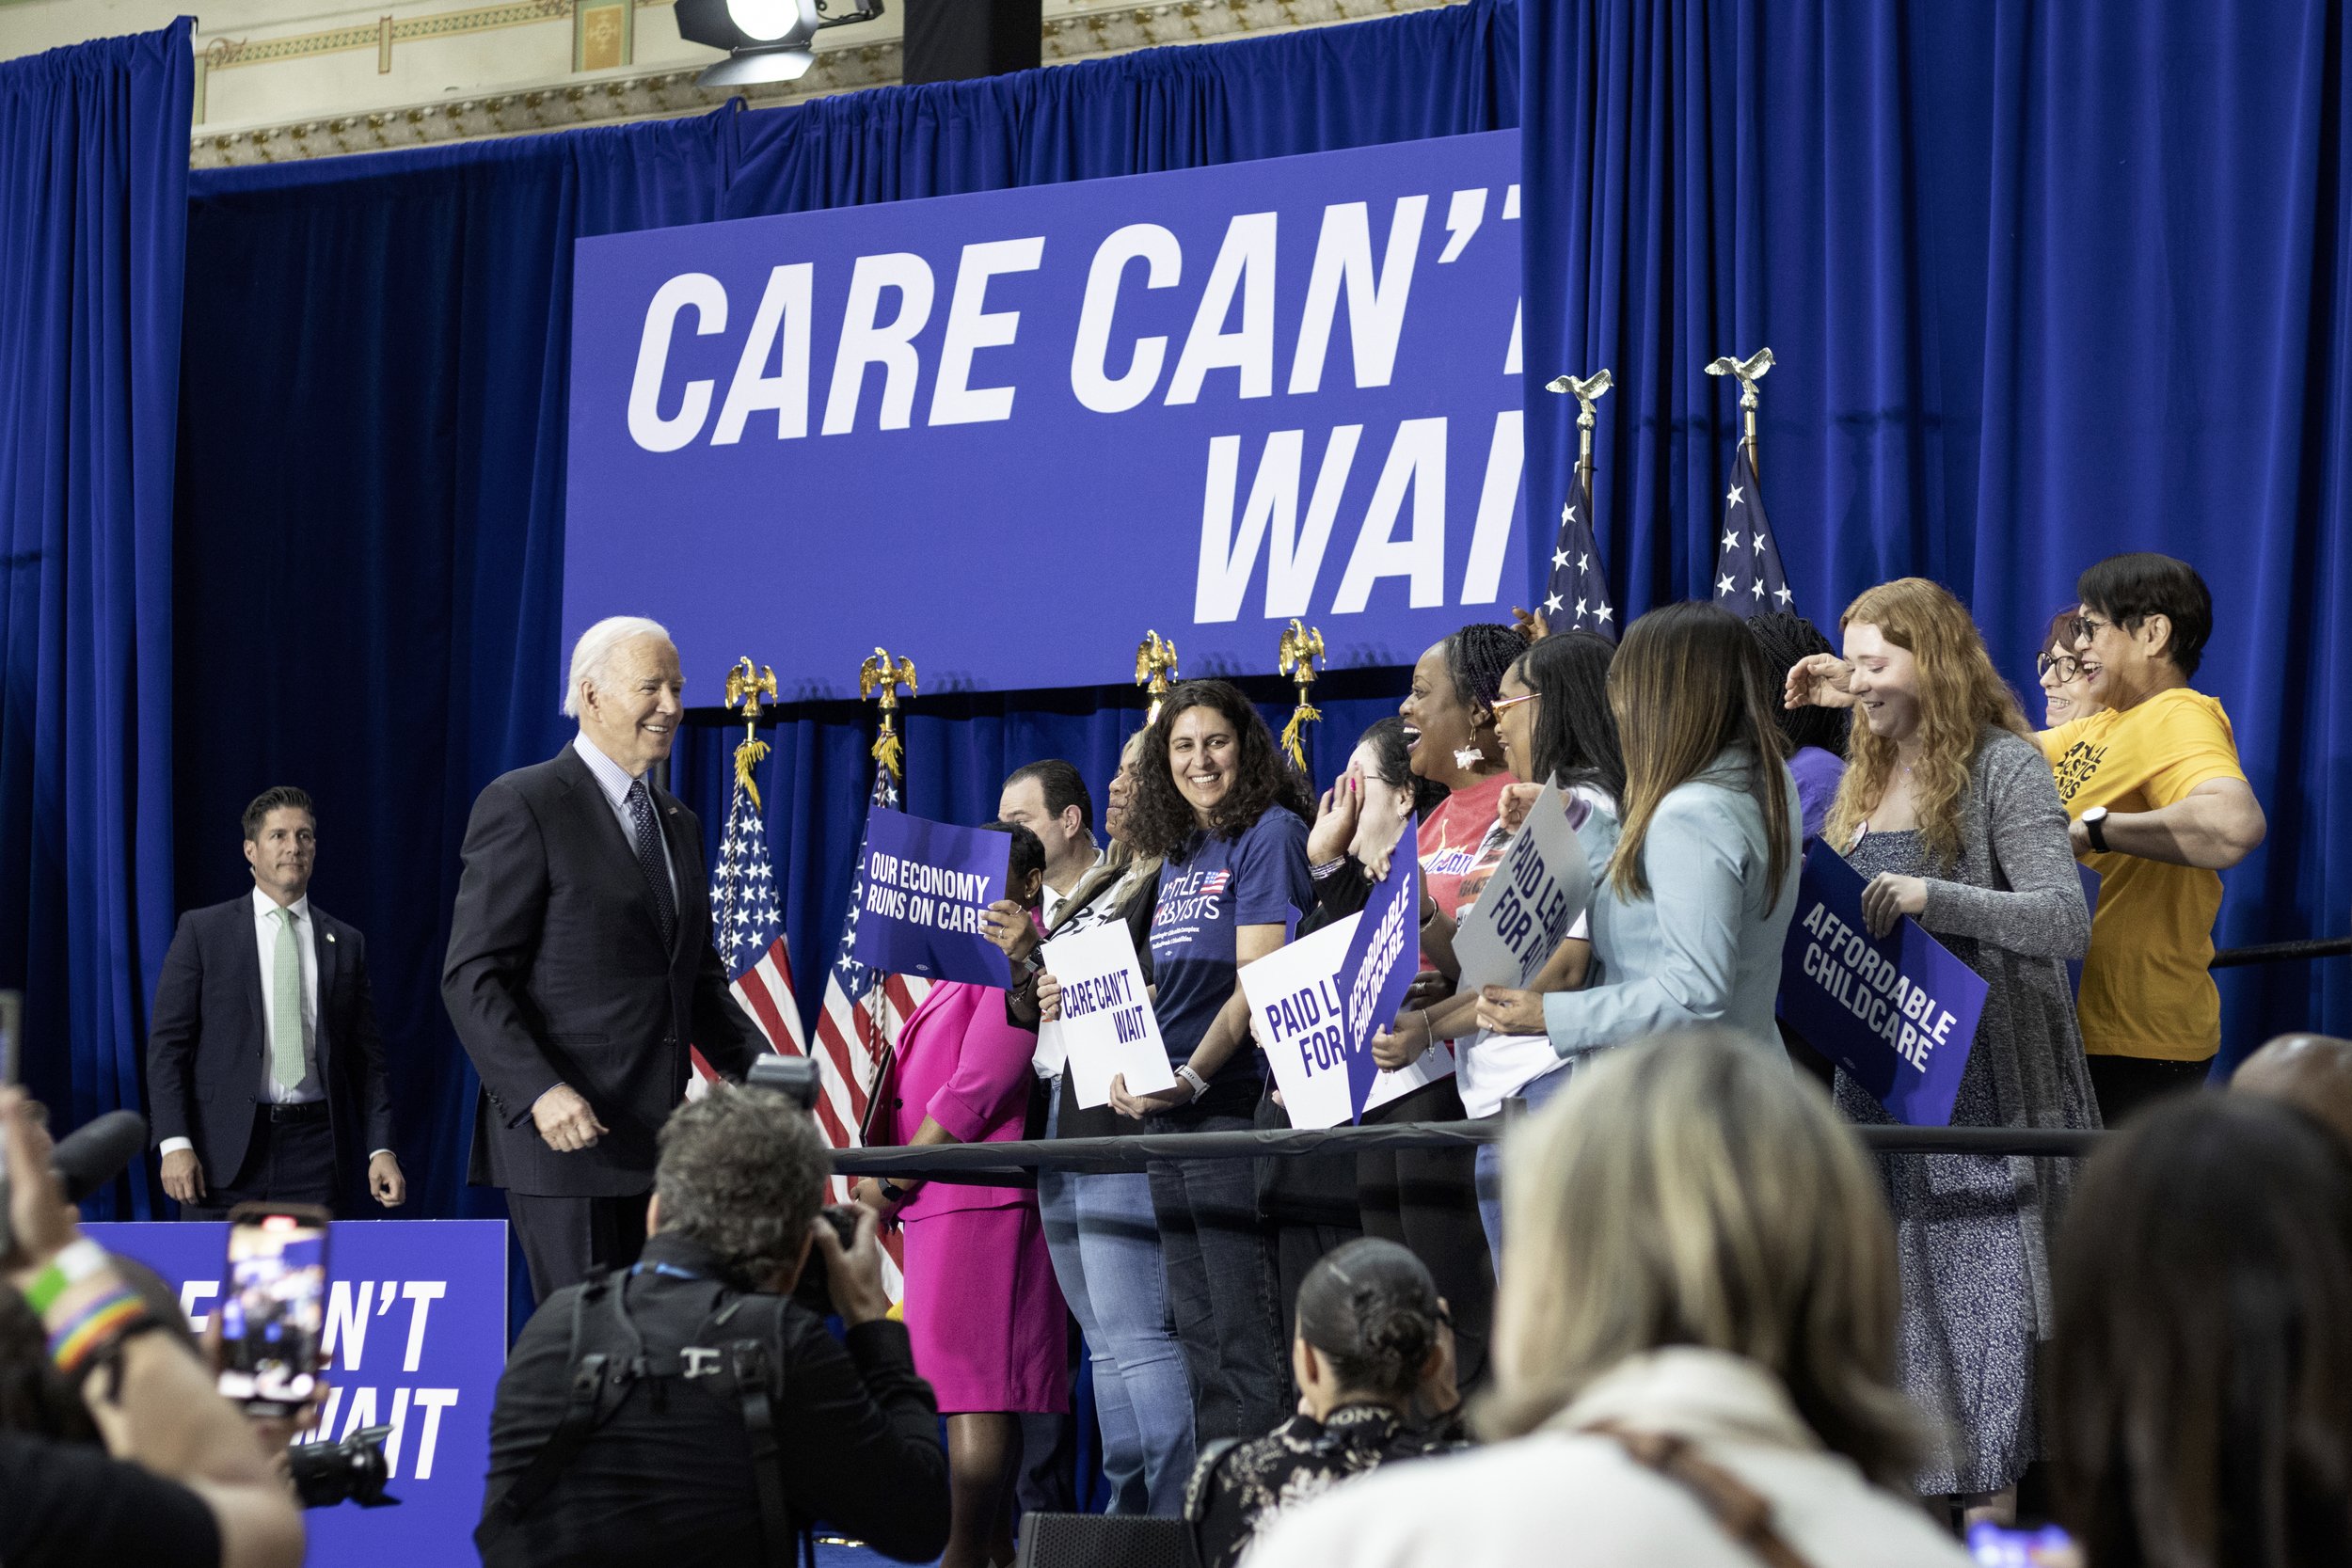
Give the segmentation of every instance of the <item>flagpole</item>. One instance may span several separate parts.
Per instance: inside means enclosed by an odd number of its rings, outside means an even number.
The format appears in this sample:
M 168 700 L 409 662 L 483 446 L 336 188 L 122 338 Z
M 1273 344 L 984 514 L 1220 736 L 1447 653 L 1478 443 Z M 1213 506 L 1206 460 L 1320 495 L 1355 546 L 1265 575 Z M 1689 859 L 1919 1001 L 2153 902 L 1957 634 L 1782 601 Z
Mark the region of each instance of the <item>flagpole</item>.
M 746 654 L 727 673 L 724 689 L 724 705 L 730 709 L 740 707 L 740 716 L 746 725 L 744 740 L 737 746 L 734 755 L 735 776 L 739 785 L 748 791 L 754 809 L 760 808 L 760 800 L 752 770 L 769 752 L 770 748 L 756 737 L 757 722 L 764 713 L 759 702 L 763 693 L 772 704 L 779 689 L 772 668 L 759 665 L 755 673 L 752 658 Z
M 1171 682 L 1180 678 L 1176 647 L 1172 641 L 1162 639 L 1155 629 L 1150 629 L 1138 647 L 1134 683 L 1145 689 L 1150 700 L 1147 715 L 1147 725 L 1155 722 Z
M 1729 356 L 1720 356 L 1704 367 L 1707 374 L 1717 376 L 1727 374 L 1735 376 L 1741 386 L 1740 406 L 1743 414 L 1743 444 L 1746 450 L 1751 470 L 1761 474 L 1757 460 L 1758 383 L 1774 365 L 1772 351 L 1766 347 L 1742 360 Z
M 872 655 L 862 663 L 859 673 L 860 699 L 879 698 L 880 726 L 871 754 L 878 767 L 888 774 L 894 784 L 903 784 L 903 746 L 894 722 L 899 706 L 898 689 L 903 684 L 910 699 L 917 694 L 916 670 L 911 658 L 894 658 L 886 649 L 878 645 Z M 878 974 L 866 995 L 876 1038 L 882 1042 L 884 1057 L 876 1062 L 866 1115 L 860 1129 L 860 1143 L 871 1144 L 870 1131 L 888 1069 L 888 1056 L 896 1052 L 888 1029 L 887 974 Z
M 1613 382 L 1612 370 L 1605 368 L 1593 376 L 1584 379 L 1563 373 L 1546 386 L 1547 389 L 1556 393 L 1571 393 L 1577 398 L 1581 408 L 1577 422 L 1580 435 L 1580 455 L 1576 467 L 1588 490 L 1594 469 L 1594 451 L 1597 405 L 1598 399 L 1613 389 Z
M 1278 642 L 1278 673 L 1287 676 L 1297 686 L 1297 705 L 1281 736 L 1281 746 L 1301 776 L 1311 779 L 1304 750 L 1306 724 L 1321 720 L 1320 712 L 1310 704 L 1309 689 L 1316 677 L 1315 660 L 1325 657 L 1325 644 L 1318 628 L 1305 628 L 1299 619 L 1293 618 Z

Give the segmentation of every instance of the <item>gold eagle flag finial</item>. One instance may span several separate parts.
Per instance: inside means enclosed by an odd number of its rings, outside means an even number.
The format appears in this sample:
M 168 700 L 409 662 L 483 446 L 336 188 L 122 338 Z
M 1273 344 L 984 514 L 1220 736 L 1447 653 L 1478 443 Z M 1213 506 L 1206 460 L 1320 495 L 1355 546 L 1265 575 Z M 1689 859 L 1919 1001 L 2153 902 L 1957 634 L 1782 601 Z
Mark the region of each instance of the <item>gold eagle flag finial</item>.
M 760 808 L 760 797 L 752 774 L 755 767 L 770 753 L 770 747 L 756 737 L 756 724 L 763 712 L 759 700 L 764 695 L 772 704 L 778 693 L 777 679 L 771 668 L 760 665 L 756 671 L 748 654 L 728 671 L 724 688 L 724 705 L 730 709 L 740 709 L 739 716 L 746 724 L 745 739 L 734 750 L 734 770 L 739 786 L 747 791 L 755 810 Z
M 879 690 L 881 726 L 870 755 L 897 780 L 902 780 L 903 747 L 894 721 L 899 705 L 898 689 L 903 685 L 909 697 L 917 695 L 916 670 L 911 658 L 894 659 L 887 650 L 880 646 L 862 663 L 858 676 L 861 699 L 873 699 Z
M 1172 681 L 1179 680 L 1177 649 L 1172 641 L 1162 639 L 1155 629 L 1150 629 L 1138 647 L 1134 680 L 1135 685 L 1145 689 L 1151 700 L 1147 715 L 1147 724 L 1155 722 Z
M 1317 674 L 1316 661 L 1326 657 L 1325 642 L 1318 628 L 1308 628 L 1295 617 L 1281 635 L 1278 646 L 1278 673 L 1291 679 L 1297 689 L 1297 705 L 1280 737 L 1283 750 L 1302 777 L 1309 773 L 1304 745 L 1306 725 L 1321 719 L 1319 711 L 1310 703 L 1309 690 Z

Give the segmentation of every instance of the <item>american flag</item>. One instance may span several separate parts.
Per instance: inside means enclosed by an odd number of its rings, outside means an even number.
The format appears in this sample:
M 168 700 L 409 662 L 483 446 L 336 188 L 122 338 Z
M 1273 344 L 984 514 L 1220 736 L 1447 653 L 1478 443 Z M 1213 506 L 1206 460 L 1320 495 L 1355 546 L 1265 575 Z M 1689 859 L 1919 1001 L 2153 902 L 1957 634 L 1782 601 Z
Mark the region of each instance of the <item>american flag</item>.
M 787 947 L 783 934 L 772 867 L 755 789 L 748 778 L 739 774 L 729 805 L 713 887 L 714 943 L 729 974 L 732 992 L 774 1050 L 789 1054 L 806 1054 L 805 1036 L 794 990 Z M 697 1053 L 694 1065 L 707 1079 L 712 1072 Z
M 1792 598 L 1767 517 L 1748 443 L 1741 441 L 1736 448 L 1729 487 L 1726 493 L 1724 531 L 1720 539 L 1713 596 L 1716 603 L 1744 618 L 1763 610 L 1789 610 Z
M 866 846 L 861 835 L 839 947 L 830 970 L 822 1010 L 816 1023 L 821 1092 L 817 1113 L 830 1143 L 836 1148 L 858 1147 L 873 1086 L 891 1046 L 930 989 L 930 982 L 917 977 L 882 974 L 852 959 L 851 953 L 865 892 Z M 868 804 L 899 810 L 900 797 L 889 767 L 878 767 Z
M 1589 470 L 1580 464 L 1569 499 L 1564 506 L 1543 607 L 1548 628 L 1554 631 L 1591 630 L 1613 641 L 1616 635 L 1606 576 L 1601 564 L 1594 529 Z

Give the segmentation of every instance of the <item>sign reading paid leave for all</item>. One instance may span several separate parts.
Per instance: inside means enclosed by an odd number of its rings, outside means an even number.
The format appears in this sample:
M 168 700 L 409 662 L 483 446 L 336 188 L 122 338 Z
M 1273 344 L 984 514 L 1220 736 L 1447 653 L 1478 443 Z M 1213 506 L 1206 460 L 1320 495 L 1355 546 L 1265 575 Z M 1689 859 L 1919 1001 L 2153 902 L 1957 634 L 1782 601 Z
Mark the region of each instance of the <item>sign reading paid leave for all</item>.
M 1592 885 L 1588 860 L 1577 832 L 1590 812 L 1590 804 L 1553 788 L 1545 788 L 1457 932 L 1453 944 L 1461 968 L 1457 990 L 1465 995 L 1491 984 L 1523 990 L 1533 983 L 1587 906 Z
M 1250 1006 L 1258 1037 L 1267 1054 L 1293 1128 L 1325 1129 L 1350 1120 L 1354 1114 L 1347 1064 L 1347 1035 L 1343 1024 L 1340 969 L 1363 916 L 1350 916 L 1288 944 L 1239 970 L 1239 979 Z
M 1947 1126 L 1988 989 L 1985 980 L 1907 915 L 1883 939 L 1869 936 L 1861 911 L 1864 877 L 1826 844 L 1817 843 L 1804 863 L 1797 914 L 1786 941 L 1778 1012 L 1806 1041 L 1840 1065 L 1900 1123 L 1921 1126 Z
M 1174 1087 L 1176 1082 L 1146 989 L 1130 930 L 1123 921 L 1115 920 L 1047 942 L 1041 950 L 1044 968 L 1061 986 L 1061 1019 L 1041 1027 L 1055 1033 L 1064 1049 L 1076 1101 L 1084 1109 L 1107 1104 L 1112 1078 L 1123 1075 L 1129 1093 L 1145 1094 Z
M 985 936 L 982 916 L 989 903 L 1007 895 L 1011 840 L 1005 832 L 938 823 L 878 806 L 869 813 L 866 832 L 861 898 L 851 913 L 855 933 L 851 956 L 857 962 L 883 972 L 1005 988 L 1010 985 L 1009 962 Z

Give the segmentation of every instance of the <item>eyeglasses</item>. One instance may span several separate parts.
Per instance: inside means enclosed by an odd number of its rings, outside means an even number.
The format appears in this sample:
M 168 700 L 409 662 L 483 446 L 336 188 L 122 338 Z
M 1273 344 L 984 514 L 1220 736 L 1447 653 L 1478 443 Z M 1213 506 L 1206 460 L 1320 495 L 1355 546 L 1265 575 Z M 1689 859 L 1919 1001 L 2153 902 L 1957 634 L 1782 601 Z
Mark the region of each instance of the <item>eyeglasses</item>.
M 2115 624 L 2087 615 L 2077 614 L 2069 626 L 2072 639 L 2078 643 L 2088 643 L 2098 630 L 2106 628 Z
M 1518 696 L 1506 697 L 1499 697 L 1489 705 L 1490 711 L 1498 717 L 1505 710 L 1518 705 L 1537 700 L 1540 694 L 1536 692 L 1529 692 Z
M 2080 675 L 2080 661 L 2072 656 L 2055 656 L 2045 653 L 2037 657 L 2038 676 L 2046 681 L 2054 675 L 2058 684 L 2069 684 Z

